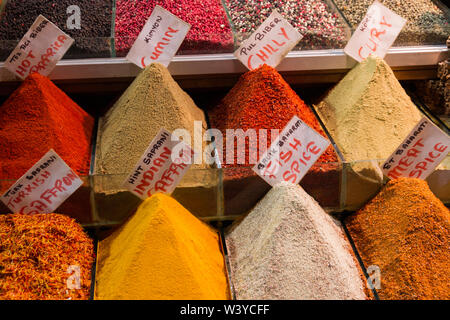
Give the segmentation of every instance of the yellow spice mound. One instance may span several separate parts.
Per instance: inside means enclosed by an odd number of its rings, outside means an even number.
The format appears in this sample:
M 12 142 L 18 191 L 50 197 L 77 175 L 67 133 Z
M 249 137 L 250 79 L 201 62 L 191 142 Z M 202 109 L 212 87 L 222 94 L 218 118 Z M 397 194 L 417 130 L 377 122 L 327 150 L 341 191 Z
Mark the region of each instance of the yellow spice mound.
M 223 257 L 220 248 L 218 234 L 211 228 L 196 218 L 175 200 L 167 195 L 156 194 L 141 204 L 134 216 L 107 238 L 100 242 L 98 253 L 98 263 L 95 295 L 96 299 L 116 299 L 163 300 L 167 299 L 190 300 L 197 300 L 228 299 L 228 288 Z

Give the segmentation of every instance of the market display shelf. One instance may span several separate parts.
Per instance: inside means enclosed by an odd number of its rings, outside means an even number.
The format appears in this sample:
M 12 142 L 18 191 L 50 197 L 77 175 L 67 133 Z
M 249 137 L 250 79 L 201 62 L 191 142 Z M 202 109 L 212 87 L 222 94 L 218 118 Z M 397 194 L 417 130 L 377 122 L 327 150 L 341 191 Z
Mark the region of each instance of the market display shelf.
M 310 50 L 290 52 L 277 68 L 281 73 L 286 73 L 290 83 L 331 83 L 339 81 L 342 76 L 355 65 L 356 61 L 346 55 L 343 50 L 331 49 L 333 50 Z M 186 87 L 210 87 L 220 85 L 228 85 L 227 80 L 231 81 L 240 74 L 247 70 L 232 54 L 206 54 L 204 55 L 180 55 L 175 57 L 169 67 L 171 74 L 178 80 L 182 80 Z M 134 78 L 141 70 L 124 58 L 96 58 L 90 59 L 61 60 L 49 77 L 53 80 L 97 80 L 102 81 Z M 434 78 L 436 74 L 436 67 L 437 63 L 449 57 L 449 51 L 445 45 L 431 45 L 429 46 L 407 47 L 396 47 L 390 49 L 385 59 L 394 70 L 399 80 L 413 80 Z M 4 63 L 0 63 L 0 82 L 18 82 L 17 78 L 5 68 Z M 294 76 L 290 80 L 289 75 Z

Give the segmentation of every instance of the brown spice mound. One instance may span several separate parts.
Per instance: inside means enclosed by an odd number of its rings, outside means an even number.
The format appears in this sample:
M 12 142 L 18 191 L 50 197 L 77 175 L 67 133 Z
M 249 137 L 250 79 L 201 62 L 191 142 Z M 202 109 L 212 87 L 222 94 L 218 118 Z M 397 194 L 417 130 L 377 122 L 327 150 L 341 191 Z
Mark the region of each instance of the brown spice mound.
M 24 215 L 14 214 L 0 216 L 0 300 L 54 300 L 58 299 L 87 300 L 90 294 L 91 272 L 91 267 L 94 260 L 93 241 L 86 235 L 81 227 L 72 219 L 66 216 L 53 214 Z M 68 289 L 68 281 L 72 285 L 71 277 L 75 272 L 68 273 L 69 266 L 79 266 L 81 289 Z
M 377 290 L 381 299 L 450 299 L 450 212 L 439 199 L 434 196 L 425 181 L 417 179 L 402 178 L 397 180 L 390 181 L 384 189 L 370 202 L 347 222 L 348 228 L 366 267 L 376 265 L 381 269 L 381 289 Z

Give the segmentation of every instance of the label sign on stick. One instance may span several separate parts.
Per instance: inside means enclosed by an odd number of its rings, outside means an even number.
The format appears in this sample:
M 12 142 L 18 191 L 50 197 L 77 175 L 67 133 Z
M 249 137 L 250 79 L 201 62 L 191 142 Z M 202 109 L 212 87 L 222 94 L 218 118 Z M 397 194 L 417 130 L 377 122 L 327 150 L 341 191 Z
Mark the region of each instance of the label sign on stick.
M 174 190 L 192 164 L 192 160 L 195 155 L 195 151 L 183 142 L 175 141 L 171 141 L 171 133 L 164 129 L 161 129 L 137 164 L 133 172 L 124 183 L 124 187 L 143 200 L 156 193 L 160 193 L 171 194 Z
M 159 6 L 155 6 L 154 10 L 145 25 L 143 29 L 134 43 L 126 58 L 138 66 L 144 68 L 152 63 L 157 62 L 162 64 L 167 67 L 176 53 L 190 29 L 190 25 L 168 11 Z
M 273 186 L 283 181 L 292 182 L 290 183 L 298 184 L 311 167 L 327 149 L 330 144 L 330 142 L 295 116 L 288 124 L 255 166 L 253 170 L 268 183 Z
M 369 8 L 367 13 L 354 33 L 344 50 L 345 53 L 359 62 L 363 61 L 372 54 L 384 59 L 387 52 L 394 42 L 400 32 L 406 23 L 406 20 L 384 6 L 376 0 Z
M 238 50 L 233 53 L 250 71 L 264 64 L 266 64 L 275 68 L 303 37 L 290 23 L 281 16 L 278 11 L 274 10 L 270 16 L 265 20 L 251 36 L 242 43 Z
M 424 117 L 412 131 L 398 148 L 388 159 L 383 165 L 382 168 L 384 175 L 391 179 L 395 179 L 403 177 L 426 179 L 443 160 L 448 155 L 450 148 L 450 137 L 433 124 L 430 120 Z
M 11 187 L 0 199 L 12 212 L 26 214 L 51 213 L 55 211 L 59 206 L 83 184 L 82 180 L 76 174 L 53 150 L 51 150 L 46 154 Z
M 23 80 L 31 73 L 37 72 L 42 75 L 47 76 L 51 73 L 57 63 L 64 55 L 74 42 L 74 40 L 55 25 L 40 14 L 35 21 L 5 62 L 5 67 Z

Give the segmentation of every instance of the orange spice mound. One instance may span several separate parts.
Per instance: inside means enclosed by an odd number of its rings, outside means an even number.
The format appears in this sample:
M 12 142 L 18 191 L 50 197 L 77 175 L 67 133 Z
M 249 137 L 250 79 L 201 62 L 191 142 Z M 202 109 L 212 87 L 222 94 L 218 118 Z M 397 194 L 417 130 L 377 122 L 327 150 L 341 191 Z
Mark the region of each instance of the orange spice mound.
M 381 299 L 450 299 L 450 211 L 430 190 L 426 182 L 418 179 L 401 178 L 397 180 L 390 181 L 382 191 L 361 210 L 349 218 L 347 226 L 366 267 L 373 265 L 379 266 L 381 273 L 381 289 L 377 290 Z
M 16 214 L 0 215 L 0 300 L 55 300 L 60 299 L 85 300 L 89 299 L 91 278 L 91 268 L 94 260 L 93 241 L 86 235 L 81 227 L 72 219 L 66 216 L 55 214 L 21 215 Z M 79 286 L 75 280 L 76 270 L 79 266 L 79 279 L 80 289 L 73 289 Z M 72 270 L 67 268 L 74 266 Z

